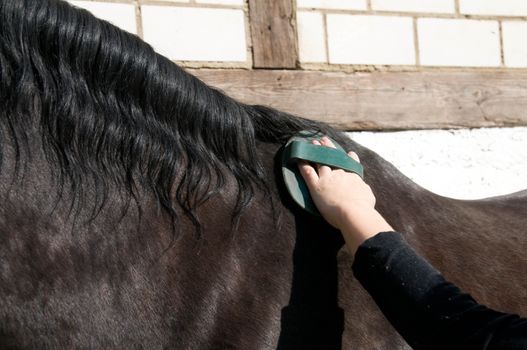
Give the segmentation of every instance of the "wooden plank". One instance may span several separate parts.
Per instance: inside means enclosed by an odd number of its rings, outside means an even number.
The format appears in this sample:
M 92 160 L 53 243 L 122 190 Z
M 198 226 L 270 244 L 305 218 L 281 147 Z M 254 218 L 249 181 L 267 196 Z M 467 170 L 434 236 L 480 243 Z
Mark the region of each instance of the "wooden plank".
M 207 83 L 224 91 L 229 95 L 245 103 L 268 105 L 296 115 L 326 122 L 345 130 L 371 130 L 486 127 L 527 125 L 527 72 L 389 72 L 357 73 L 275 70 L 202 70 L 188 70 Z
M 297 51 L 297 38 L 294 26 L 295 18 L 293 8 L 293 0 L 274 0 L 270 1 L 254 0 L 249 0 L 249 11 L 251 32 L 253 51 L 253 68 L 295 68 L 298 56 Z

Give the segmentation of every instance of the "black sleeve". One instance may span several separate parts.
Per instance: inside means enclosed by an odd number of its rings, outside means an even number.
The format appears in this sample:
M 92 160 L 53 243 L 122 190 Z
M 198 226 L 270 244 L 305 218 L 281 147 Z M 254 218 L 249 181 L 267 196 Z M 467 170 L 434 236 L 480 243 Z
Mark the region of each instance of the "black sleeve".
M 352 268 L 355 276 L 374 299 L 386 317 L 413 349 L 527 349 L 527 319 L 521 318 L 517 315 L 498 312 L 479 304 L 468 294 L 464 293 L 453 284 L 446 281 L 441 274 L 407 244 L 399 232 L 382 232 L 366 241 L 358 248 Z

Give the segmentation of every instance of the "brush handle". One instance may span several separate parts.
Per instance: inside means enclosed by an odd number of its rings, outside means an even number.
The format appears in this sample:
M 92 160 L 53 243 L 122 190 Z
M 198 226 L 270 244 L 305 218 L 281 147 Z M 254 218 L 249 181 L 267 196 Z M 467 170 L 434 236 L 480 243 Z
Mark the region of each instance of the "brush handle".
M 293 141 L 288 144 L 285 150 L 285 156 L 288 162 L 293 161 L 303 160 L 332 167 L 341 169 L 358 174 L 362 178 L 364 178 L 364 170 L 362 165 L 349 156 L 343 151 L 338 149 L 316 145 L 301 141 Z

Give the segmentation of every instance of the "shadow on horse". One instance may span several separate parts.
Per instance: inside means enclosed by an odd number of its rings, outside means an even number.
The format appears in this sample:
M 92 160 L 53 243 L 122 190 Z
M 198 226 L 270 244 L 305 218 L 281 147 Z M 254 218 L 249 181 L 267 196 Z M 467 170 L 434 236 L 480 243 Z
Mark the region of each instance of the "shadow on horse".
M 527 191 L 489 199 L 465 201 L 438 196 L 416 185 L 384 159 L 324 124 L 304 119 L 265 106 L 243 104 L 209 86 L 160 55 L 140 39 L 60 0 L 0 0 L 0 348 L 29 348 L 331 349 L 404 349 L 408 347 L 351 274 L 352 257 L 344 247 L 341 235 L 319 218 L 304 213 L 287 197 L 279 170 L 281 146 L 300 130 L 320 130 L 358 153 L 366 170 L 366 178 L 377 198 L 379 211 L 412 245 L 447 277 L 482 303 L 502 311 L 527 314 L 527 215 Z

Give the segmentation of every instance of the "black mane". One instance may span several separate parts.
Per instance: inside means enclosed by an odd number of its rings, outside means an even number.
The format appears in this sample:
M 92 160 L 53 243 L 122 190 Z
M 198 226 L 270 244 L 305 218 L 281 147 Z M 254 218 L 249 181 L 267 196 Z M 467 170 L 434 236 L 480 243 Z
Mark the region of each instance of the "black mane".
M 72 194 L 72 213 L 90 207 L 93 219 L 105 204 L 110 189 L 116 189 L 130 201 L 134 200 L 140 212 L 139 200 L 140 192 L 153 195 L 175 225 L 178 219 L 178 205 L 199 229 L 200 225 L 194 210 L 223 189 L 226 173 L 233 174 L 238 186 L 237 200 L 232 219 L 234 224 L 253 198 L 255 191 L 267 191 L 269 185 L 256 152 L 256 142 L 281 143 L 299 130 L 308 129 L 328 131 L 324 125 L 287 114 L 268 107 L 239 103 L 218 90 L 208 86 L 153 50 L 139 38 L 95 17 L 86 11 L 59 0 L 0 0 L 0 102 L 3 107 L 0 112 L 0 161 L 8 144 L 15 150 L 16 175 L 24 169 L 24 164 L 32 157 L 28 141 L 32 132 L 37 136 L 50 167 L 56 172 L 58 201 L 65 190 Z M 83 195 L 89 183 L 95 187 L 96 198 L 88 204 Z

